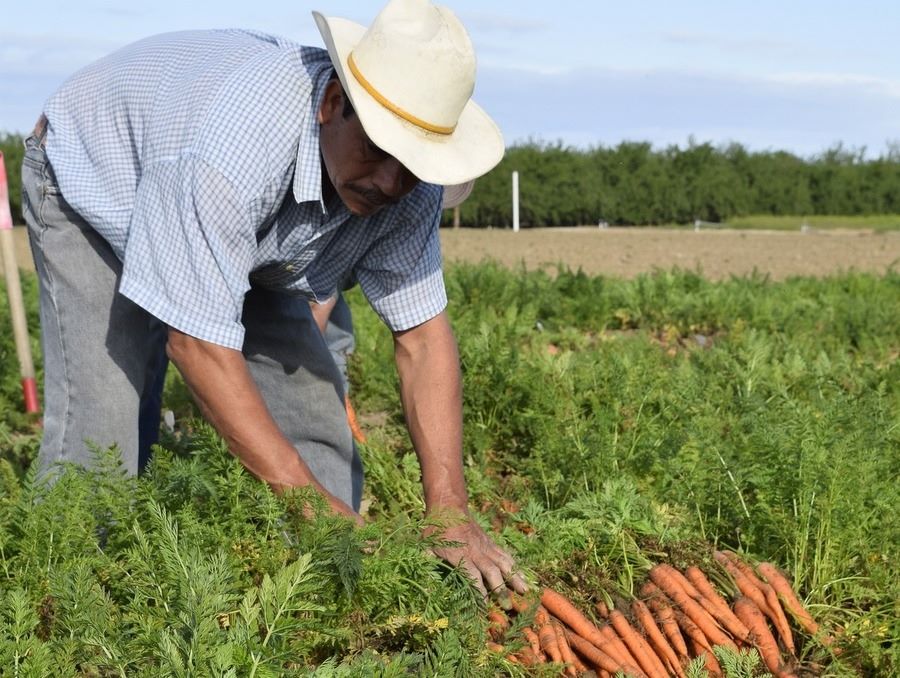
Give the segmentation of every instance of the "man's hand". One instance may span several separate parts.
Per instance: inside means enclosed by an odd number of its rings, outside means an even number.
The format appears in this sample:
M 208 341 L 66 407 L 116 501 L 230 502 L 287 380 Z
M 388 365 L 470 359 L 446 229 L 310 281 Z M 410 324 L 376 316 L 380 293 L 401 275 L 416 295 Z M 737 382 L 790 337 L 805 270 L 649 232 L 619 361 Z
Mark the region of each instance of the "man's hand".
M 278 428 L 254 382 L 241 352 L 206 342 L 169 327 L 167 347 L 168 356 L 178 368 L 204 416 L 225 440 L 229 449 L 253 475 L 269 484 L 278 494 L 292 487 L 311 486 L 321 494 L 334 512 L 348 517 L 362 525 L 362 518 L 345 503 L 319 483 L 292 444 Z
M 442 529 L 438 528 L 441 539 L 450 542 L 458 542 L 459 546 L 438 547 L 433 549 L 434 553 L 452 565 L 462 567 L 485 597 L 496 597 L 502 607 L 509 609 L 511 605 L 509 598 L 509 589 L 521 594 L 527 592 L 527 584 L 516 568 L 514 560 L 490 538 L 474 520 L 467 518 L 462 521 Z

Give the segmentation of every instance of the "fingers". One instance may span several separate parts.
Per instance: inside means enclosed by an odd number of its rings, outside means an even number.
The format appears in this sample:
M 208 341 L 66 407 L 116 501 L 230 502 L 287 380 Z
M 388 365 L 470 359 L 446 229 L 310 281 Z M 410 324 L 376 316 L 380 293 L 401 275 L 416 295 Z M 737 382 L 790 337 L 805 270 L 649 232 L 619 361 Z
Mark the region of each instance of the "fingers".
M 462 546 L 447 548 L 435 548 L 433 552 L 452 565 L 461 567 L 485 598 L 494 597 L 503 609 L 511 609 L 510 589 L 520 594 L 527 593 L 528 587 L 511 556 L 496 545 L 474 522 L 445 532 L 445 537 L 460 542 Z

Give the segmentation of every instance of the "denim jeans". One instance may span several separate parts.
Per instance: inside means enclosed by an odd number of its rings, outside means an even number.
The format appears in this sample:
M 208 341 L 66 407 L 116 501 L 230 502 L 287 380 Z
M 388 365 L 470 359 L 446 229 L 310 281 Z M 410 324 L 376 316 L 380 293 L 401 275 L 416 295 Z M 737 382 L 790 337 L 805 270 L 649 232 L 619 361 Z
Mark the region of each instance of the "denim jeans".
M 325 333 L 325 341 L 335 363 L 341 375 L 344 391 L 349 393 L 348 359 L 355 349 L 355 339 L 351 312 L 344 298 L 342 293 L 338 293 L 338 297 L 329 317 Z
M 106 241 L 64 200 L 39 138 L 28 137 L 22 171 L 23 208 L 40 285 L 41 338 L 44 358 L 44 433 L 38 460 L 41 473 L 47 473 L 60 461 L 89 466 L 94 457 L 91 447 L 118 446 L 125 471 L 134 474 L 143 469 L 159 431 L 161 395 L 167 363 L 165 348 L 167 329 L 160 321 L 117 292 L 122 265 Z M 246 332 L 243 350 L 249 370 L 278 425 L 325 488 L 356 509 L 360 505 L 363 469 L 346 421 L 341 376 L 304 300 L 274 291 L 253 287 L 244 300 L 243 321 Z

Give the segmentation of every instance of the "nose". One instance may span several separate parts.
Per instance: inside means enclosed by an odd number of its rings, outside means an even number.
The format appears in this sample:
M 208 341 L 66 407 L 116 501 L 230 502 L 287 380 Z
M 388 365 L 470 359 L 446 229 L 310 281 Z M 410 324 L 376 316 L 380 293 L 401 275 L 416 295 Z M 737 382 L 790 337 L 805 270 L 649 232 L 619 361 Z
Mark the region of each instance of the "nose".
M 375 185 L 382 193 L 393 200 L 398 200 L 411 191 L 418 182 L 417 178 L 403 165 L 394 157 L 388 155 L 380 164 L 374 178 Z

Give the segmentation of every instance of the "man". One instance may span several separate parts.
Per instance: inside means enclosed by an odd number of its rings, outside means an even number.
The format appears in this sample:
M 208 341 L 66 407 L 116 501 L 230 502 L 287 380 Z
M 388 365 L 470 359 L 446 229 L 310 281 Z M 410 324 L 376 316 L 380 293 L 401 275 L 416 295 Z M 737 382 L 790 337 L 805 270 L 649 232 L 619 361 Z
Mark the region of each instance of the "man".
M 346 395 L 349 390 L 348 363 L 349 357 L 354 351 L 356 345 L 351 312 L 343 296 L 341 290 L 336 295 L 320 303 L 312 302 L 310 305 L 314 320 L 325 338 L 326 344 L 341 374 L 342 383 Z M 462 184 L 443 187 L 442 198 L 442 210 L 453 209 L 462 204 L 474 188 L 474 180 Z M 343 290 L 351 288 L 355 283 L 351 280 L 340 285 Z
M 243 31 L 197 31 L 156 36 L 126 47 L 77 73 L 48 100 L 23 161 L 24 209 L 41 287 L 41 316 L 45 363 L 45 433 L 38 462 L 45 471 L 60 461 L 91 463 L 89 442 L 119 446 L 126 470 L 138 472 L 156 431 L 140 430 L 159 401 L 160 373 L 169 358 L 178 367 L 202 411 L 248 470 L 278 491 L 295 486 L 314 486 L 336 512 L 358 519 L 362 471 L 346 425 L 340 377 L 312 318 L 308 302 L 331 298 L 340 282 L 352 276 L 392 332 L 408 428 L 419 459 L 427 514 L 456 521 L 444 534 L 461 546 L 440 551 L 449 562 L 462 565 L 483 591 L 525 587 L 511 560 L 469 517 L 461 460 L 461 384 L 456 344 L 446 317 L 438 235 L 442 184 L 462 184 L 490 170 L 503 155 L 503 140 L 492 120 L 470 100 L 476 63 L 468 36 L 455 15 L 424 0 L 391 0 L 368 29 L 346 20 L 313 13 L 328 50 L 305 48 L 275 37 Z

